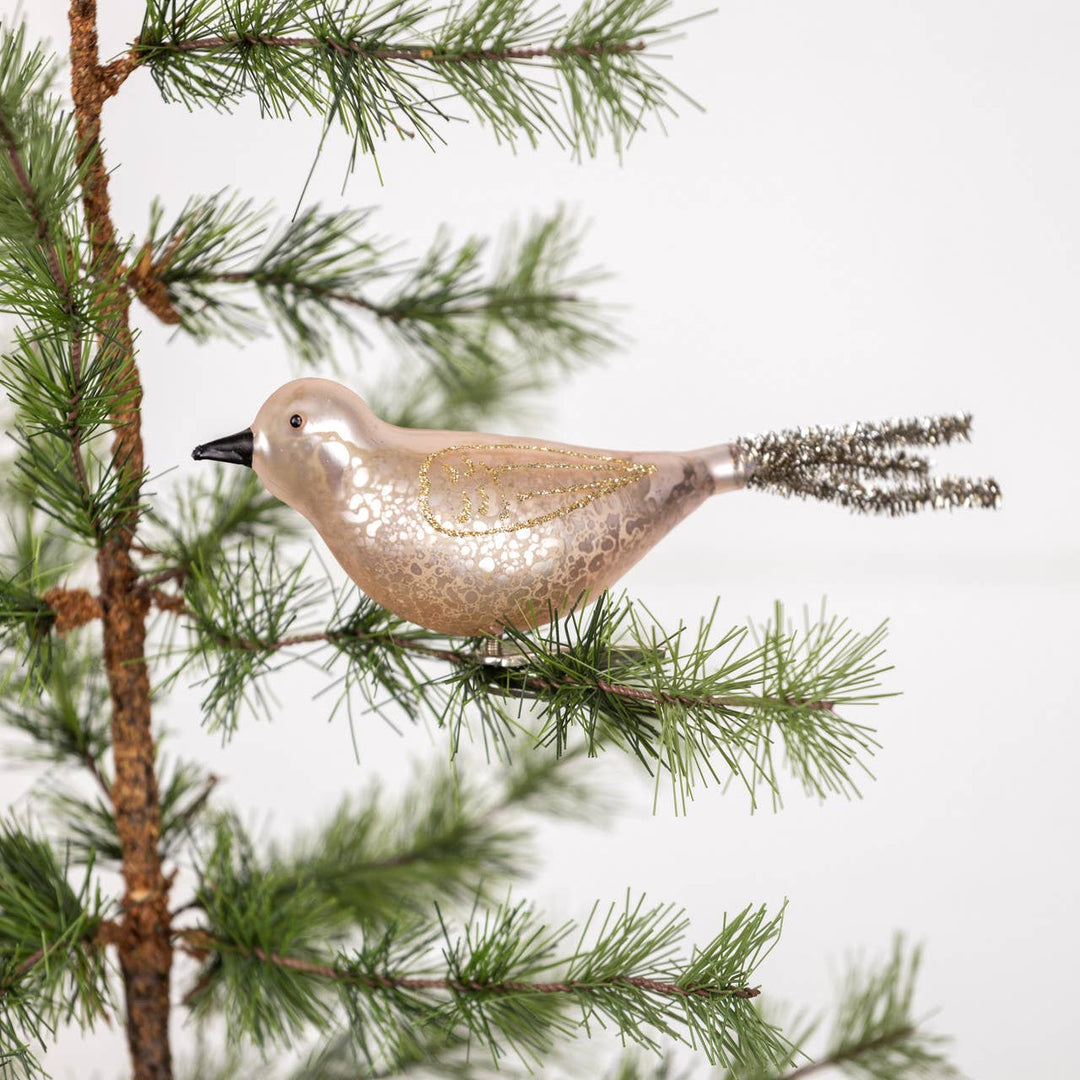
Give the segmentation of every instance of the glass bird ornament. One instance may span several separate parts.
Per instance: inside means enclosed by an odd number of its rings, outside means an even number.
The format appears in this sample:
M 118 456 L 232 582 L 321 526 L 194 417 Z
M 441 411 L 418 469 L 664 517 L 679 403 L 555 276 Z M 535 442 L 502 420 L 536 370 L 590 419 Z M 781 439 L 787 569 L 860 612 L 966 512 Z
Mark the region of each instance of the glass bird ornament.
M 347 574 L 371 598 L 405 620 L 447 635 L 498 635 L 504 627 L 532 628 L 611 587 L 679 522 L 714 494 L 750 487 L 834 502 L 858 511 L 898 514 L 925 508 L 997 505 L 1001 494 L 995 481 L 930 477 L 928 461 L 908 449 L 949 443 L 969 435 L 969 415 L 781 432 L 684 452 L 607 450 L 514 436 L 397 427 L 381 420 L 349 388 L 325 379 L 303 378 L 284 385 L 266 400 L 249 429 L 196 447 L 192 457 L 251 466 L 267 490 L 310 520 Z

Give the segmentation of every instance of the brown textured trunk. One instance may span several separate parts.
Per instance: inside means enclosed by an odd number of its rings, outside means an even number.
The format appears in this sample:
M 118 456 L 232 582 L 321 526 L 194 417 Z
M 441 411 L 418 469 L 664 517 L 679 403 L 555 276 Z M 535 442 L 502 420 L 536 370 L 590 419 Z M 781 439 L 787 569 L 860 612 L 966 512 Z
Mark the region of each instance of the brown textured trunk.
M 171 1080 L 171 1059 L 168 1035 L 172 949 L 169 936 L 168 883 L 163 873 L 159 848 L 161 817 L 151 729 L 150 686 L 144 655 L 148 602 L 129 553 L 136 523 L 134 514 L 102 544 L 97 557 L 103 613 L 104 657 L 111 698 L 114 771 L 112 799 L 122 853 L 122 870 L 125 884 L 124 911 L 117 943 L 125 990 L 127 1033 L 135 1080 Z M 99 63 L 95 0 L 73 0 L 70 7 L 72 90 L 81 158 L 84 163 L 83 202 L 98 275 L 113 286 L 98 316 L 124 354 L 117 387 L 132 392 L 129 403 L 114 415 L 113 462 L 132 478 L 140 476 L 144 467 L 140 424 L 141 391 L 129 323 L 129 303 L 110 213 L 108 176 L 100 149 L 101 108 L 114 89 Z

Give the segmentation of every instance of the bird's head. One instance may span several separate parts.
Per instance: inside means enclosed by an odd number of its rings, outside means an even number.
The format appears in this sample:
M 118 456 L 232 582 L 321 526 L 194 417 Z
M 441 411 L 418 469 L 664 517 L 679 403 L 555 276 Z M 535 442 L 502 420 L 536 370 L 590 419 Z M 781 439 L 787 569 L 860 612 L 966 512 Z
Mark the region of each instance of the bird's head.
M 362 451 L 379 445 L 382 424 L 357 394 L 335 382 L 314 377 L 291 381 L 274 392 L 262 405 L 249 429 L 196 447 L 192 458 L 223 461 L 252 467 L 267 490 L 314 521 L 324 500 L 340 498 L 343 472 Z

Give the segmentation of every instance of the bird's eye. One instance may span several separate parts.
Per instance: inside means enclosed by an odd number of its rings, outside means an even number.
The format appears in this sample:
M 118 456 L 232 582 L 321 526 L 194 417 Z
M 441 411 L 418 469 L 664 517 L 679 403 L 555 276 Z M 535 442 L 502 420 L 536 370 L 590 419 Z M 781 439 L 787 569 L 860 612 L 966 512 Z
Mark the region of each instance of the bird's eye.
M 293 414 L 290 418 L 289 422 L 292 428 L 297 429 L 303 425 L 303 417 L 299 414 Z

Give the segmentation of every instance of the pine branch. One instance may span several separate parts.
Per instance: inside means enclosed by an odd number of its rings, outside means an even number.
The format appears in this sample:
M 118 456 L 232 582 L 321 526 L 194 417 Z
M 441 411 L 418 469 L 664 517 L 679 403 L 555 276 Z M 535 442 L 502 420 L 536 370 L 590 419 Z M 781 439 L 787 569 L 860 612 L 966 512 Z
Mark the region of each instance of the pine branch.
M 354 139 L 354 153 L 374 153 L 377 142 L 396 132 L 400 136 L 417 134 L 430 145 L 441 139 L 436 123 L 450 119 L 439 101 L 449 90 L 504 142 L 524 138 L 534 145 L 544 131 L 577 154 L 595 154 L 605 134 L 620 151 L 649 118 L 672 114 L 671 85 L 642 57 L 649 41 L 669 32 L 667 0 L 610 0 L 606 3 L 588 2 L 565 19 L 552 12 L 537 16 L 523 0 L 481 0 L 471 9 L 458 4 L 447 11 L 441 25 L 433 25 L 427 9 L 403 0 L 391 0 L 380 5 L 287 2 L 196 0 L 179 3 L 152 0 L 132 54 L 150 68 L 165 99 L 230 109 L 246 94 L 254 94 L 264 115 L 289 116 L 298 110 L 341 123 Z
M 44 321 L 63 321 L 75 312 L 69 250 L 77 229 L 72 228 L 71 204 L 79 183 L 71 119 L 52 90 L 57 67 L 40 46 L 29 46 L 25 25 L 19 24 L 0 34 L 0 266 L 0 305 L 23 316 L 29 311 Z
M 423 365 L 402 364 L 388 382 L 370 396 L 376 410 L 391 422 L 413 427 L 455 427 L 467 430 L 484 418 L 550 386 L 577 365 L 595 362 L 610 350 L 616 340 L 606 310 L 588 297 L 588 291 L 602 277 L 596 271 L 576 269 L 584 230 L 561 209 L 548 218 L 535 218 L 524 231 L 505 230 L 492 277 L 485 281 L 480 268 L 487 242 L 474 236 L 455 248 L 443 230 L 418 264 L 404 267 L 403 279 L 379 302 L 383 323 L 401 346 L 404 358 L 414 357 Z
M 797 1080 L 820 1073 L 839 1072 L 859 1080 L 959 1080 L 960 1074 L 948 1061 L 944 1052 L 947 1040 L 928 1032 L 925 1021 L 915 1016 L 913 1002 L 920 950 L 908 947 L 898 935 L 889 960 L 873 966 L 854 965 L 850 967 L 836 1005 L 833 1029 L 823 1052 L 815 1058 L 805 1052 L 811 1038 L 822 1024 L 822 1017 L 785 1024 L 792 1046 L 789 1068 L 731 1068 L 725 1075 L 725 1080 Z
M 274 890 L 276 910 L 286 911 L 298 895 L 306 902 L 318 900 L 325 934 L 338 937 L 358 927 L 370 929 L 430 913 L 432 903 L 455 904 L 467 899 L 488 898 L 496 883 L 521 876 L 532 863 L 529 835 L 522 829 L 523 814 L 551 811 L 596 820 L 604 815 L 604 801 L 585 786 L 572 761 L 533 753 L 498 777 L 486 775 L 482 786 L 443 765 L 428 771 L 391 804 L 376 789 L 344 801 L 327 823 L 283 849 L 275 846 L 260 860 L 246 834 L 233 835 L 239 827 L 232 817 L 219 819 L 206 863 L 217 868 L 211 900 L 202 892 L 188 907 L 246 903 L 239 894 Z M 101 829 L 90 841 L 107 857 L 116 843 Z M 163 807 L 166 827 L 170 822 L 170 785 L 165 788 Z M 166 847 L 176 838 L 167 830 Z
M 785 1076 L 783 1080 L 792 1080 L 834 1067 L 857 1069 L 861 1067 L 862 1060 L 884 1053 L 908 1043 L 916 1033 L 915 1028 L 905 1025 L 884 1032 L 878 1035 L 853 1044 L 816 1061 L 799 1067 Z
M 108 338 L 97 335 L 89 324 L 59 328 L 43 326 L 17 331 L 15 349 L 1 359 L 0 382 L 17 410 L 18 428 L 13 438 L 20 452 L 15 463 L 34 506 L 58 521 L 71 532 L 99 547 L 127 520 L 137 505 L 142 475 L 124 468 L 124 459 L 102 458 L 91 451 L 91 444 L 111 432 L 113 410 L 131 403 L 131 393 L 118 392 L 116 381 L 123 364 L 123 355 Z
M 109 745 L 108 693 L 101 675 L 101 656 L 70 640 L 54 648 L 49 669 L 39 673 L 39 693 L 33 694 L 7 695 L 0 697 L 0 722 L 27 735 L 32 741 L 22 754 L 28 760 L 73 764 L 89 771 L 105 797 L 109 797 L 110 785 L 104 774 L 104 761 Z
M 73 890 L 49 846 L 7 822 L 0 826 L 0 1061 L 11 1070 L 18 1068 L 32 1076 L 37 1068 L 30 1045 L 37 1042 L 44 1050 L 43 1033 L 50 1033 L 58 1023 L 74 1021 L 88 1028 L 107 1006 L 106 974 L 98 936 L 106 913 L 100 897 L 91 892 L 89 867 L 79 891 Z
M 32 494 L 5 474 L 0 481 L 5 490 L 7 539 L 0 563 L 6 570 L 0 574 L 0 647 L 5 653 L 6 669 L 0 670 L 0 695 L 4 701 L 23 697 L 49 680 L 56 641 L 51 631 L 57 626 L 58 614 L 48 599 L 62 580 L 78 568 L 84 557 L 85 549 L 71 542 L 69 537 L 46 527 L 42 517 L 31 505 Z
M 674 1064 L 668 1056 L 658 1062 L 652 1059 L 644 1060 L 636 1053 L 626 1053 L 621 1057 L 612 1070 L 605 1074 L 604 1080 L 691 1080 L 690 1070 L 676 1072 Z
M 338 43 L 338 50 L 373 60 L 404 60 L 434 64 L 495 63 L 518 60 L 552 59 L 570 56 L 592 58 L 607 55 L 619 55 L 642 50 L 646 47 L 644 42 L 617 44 L 609 46 L 552 46 L 528 48 L 508 48 L 498 51 L 434 53 L 423 46 L 405 46 L 395 49 L 366 48 L 359 42 Z M 173 42 L 166 47 L 169 52 L 195 52 L 216 51 L 224 48 L 255 47 L 293 49 L 333 49 L 335 45 L 318 38 L 234 35 L 230 37 L 215 37 Z M 148 51 L 145 43 L 140 42 L 135 50 L 137 54 Z
M 41 49 L 28 49 L 23 25 L 0 36 L 0 307 L 15 311 L 23 320 L 14 351 L 3 358 L 0 380 L 19 413 L 20 466 L 41 507 L 97 544 L 103 540 L 117 514 L 128 512 L 126 494 L 114 476 L 87 458 L 86 445 L 108 425 L 109 389 L 117 371 L 117 349 L 104 338 L 95 348 L 92 313 L 100 299 L 100 289 L 91 280 L 72 204 L 82 175 L 71 120 L 52 93 L 52 68 Z
M 161 504 L 148 508 L 147 519 L 153 530 L 150 534 L 152 547 L 141 546 L 140 553 L 152 563 L 142 576 L 149 587 L 172 584 L 182 588 L 195 567 L 211 567 L 236 554 L 239 547 L 248 542 L 287 541 L 300 534 L 295 519 L 281 502 L 268 493 L 254 474 L 247 471 L 228 473 L 216 470 L 210 475 L 200 475 L 178 490 L 171 506 Z
M 404 1080 L 408 1077 L 437 1075 L 442 1080 L 528 1080 L 533 1074 L 523 1067 L 515 1068 L 504 1063 L 494 1064 L 472 1053 L 467 1033 L 402 1032 L 377 1060 L 367 1060 L 347 1032 L 334 1036 L 310 1055 L 303 1065 L 287 1074 L 287 1080 Z
M 55 619 L 55 613 L 34 587 L 33 574 L 24 566 L 11 575 L 0 577 L 0 647 L 15 650 L 18 659 L 25 659 L 29 670 L 47 678 L 52 654 L 51 628 Z
M 405 911 L 429 906 L 432 899 L 458 901 L 499 881 L 519 876 L 530 862 L 524 835 L 504 821 L 486 820 L 476 804 L 476 796 L 463 791 L 458 802 L 453 776 L 441 774 L 422 778 L 400 803 L 397 813 L 374 799 L 359 805 L 343 803 L 328 826 L 318 831 L 282 863 L 297 880 L 309 883 L 361 925 L 402 920 Z
M 303 564 L 289 568 L 279 559 L 273 540 L 261 554 L 252 546 L 230 558 L 192 565 L 185 587 L 186 612 L 197 629 L 192 648 L 185 654 L 183 666 L 201 663 L 208 672 L 202 683 L 208 687 L 201 708 L 212 729 L 222 728 L 230 734 L 242 710 L 269 715 L 263 677 L 277 669 L 273 662 L 276 649 L 250 648 L 222 648 L 222 642 L 288 640 L 288 631 L 322 602 L 324 590 L 317 584 L 303 579 Z
M 4 109 L 0 107 L 0 145 L 7 157 L 7 167 L 18 189 L 22 206 L 31 223 L 36 241 L 44 257 L 54 284 L 60 294 L 66 310 L 70 313 L 72 305 L 71 291 L 60 264 L 58 253 L 50 235 L 50 230 L 37 192 L 30 181 L 18 142 Z M 11 63 L 12 59 L 5 55 L 1 60 Z
M 376 789 L 355 802 L 346 800 L 327 824 L 299 842 L 292 852 L 275 854 L 273 861 L 295 880 L 314 887 L 320 895 L 333 901 L 354 924 L 366 927 L 402 921 L 407 911 L 426 912 L 434 901 L 443 904 L 491 898 L 491 891 L 501 882 L 519 878 L 533 866 L 532 845 L 523 825 L 523 813 L 560 813 L 594 821 L 604 815 L 604 800 L 587 786 L 573 760 L 529 752 L 499 777 L 486 773 L 482 784 L 471 783 L 467 771 L 427 768 L 391 806 Z
M 166 224 L 160 203 L 152 206 L 149 236 L 128 282 L 142 299 L 162 293 L 170 315 L 167 321 L 175 321 L 199 340 L 218 333 L 239 341 L 266 333 L 265 320 L 254 308 L 236 299 L 240 286 L 254 286 L 272 323 L 277 326 L 289 346 L 307 361 L 322 360 L 330 347 L 329 337 L 335 330 L 352 331 L 352 326 L 339 307 L 353 302 L 352 294 L 379 273 L 385 253 L 378 238 L 366 238 L 370 211 L 323 212 L 314 207 L 271 229 L 269 208 L 257 209 L 249 202 L 223 192 L 206 199 L 191 199 L 174 220 Z
M 752 972 L 779 933 L 779 921 L 749 908 L 727 922 L 717 939 L 685 961 L 676 956 L 687 920 L 671 907 L 646 908 L 642 901 L 609 910 L 603 919 L 587 921 L 572 952 L 563 955 L 560 947 L 574 928 L 549 929 L 522 905 L 506 904 L 484 915 L 475 914 L 456 936 L 440 918 L 437 928 L 391 928 L 355 952 L 330 956 L 309 937 L 296 941 L 295 928 L 249 917 L 253 902 L 261 912 L 266 905 L 248 894 L 244 913 L 218 903 L 202 929 L 181 932 L 186 945 L 206 960 L 195 999 L 203 1003 L 215 996 L 228 1013 L 232 1030 L 245 1030 L 258 1041 L 277 1040 L 308 1027 L 327 1025 L 332 989 L 348 1009 L 352 1034 L 365 1055 L 378 1055 L 381 1043 L 423 1023 L 433 1031 L 451 1031 L 461 1024 L 498 1061 L 507 1050 L 539 1060 L 553 1042 L 609 1020 L 632 1041 L 654 1048 L 657 1037 L 679 1038 L 698 1046 L 715 1062 L 777 1060 L 784 1055 L 784 1043 L 748 1003 L 760 991 L 751 984 Z M 580 1009 L 578 1021 L 567 1010 Z
M 150 235 L 129 282 L 139 295 L 166 304 L 171 318 L 199 339 L 222 333 L 240 341 L 264 332 L 267 320 L 241 298 L 253 289 L 288 345 L 306 361 L 323 360 L 339 335 L 353 345 L 366 340 L 365 319 L 386 334 L 406 362 L 375 396 L 393 420 L 414 427 L 434 423 L 468 424 L 524 392 L 536 389 L 577 362 L 592 362 L 613 344 L 605 313 L 582 293 L 599 279 L 594 271 L 577 270 L 582 230 L 564 211 L 535 221 L 523 232 L 505 231 L 492 272 L 484 269 L 487 241 L 474 236 L 455 246 L 443 230 L 422 259 L 391 258 L 391 248 L 370 230 L 371 212 L 323 212 L 313 208 L 271 231 L 267 213 L 221 193 L 206 200 L 193 200 L 166 226 L 160 206 L 152 214 Z
M 956 1080 L 960 1075 L 943 1054 L 944 1039 L 928 1032 L 913 1012 L 915 985 L 920 959 L 920 949 L 907 949 L 901 937 L 896 938 L 890 960 L 875 968 L 853 968 L 847 978 L 827 1048 L 821 1057 L 786 1074 L 783 1080 L 793 1080 L 835 1067 L 851 1076 L 868 1080 Z
M 297 632 L 257 632 L 251 617 L 292 629 L 302 616 L 313 617 L 316 602 L 309 586 L 298 603 L 301 592 L 296 572 L 262 586 L 262 575 L 283 573 L 279 568 L 257 569 L 253 560 L 243 575 L 230 571 L 208 581 L 204 593 L 186 608 L 197 652 L 210 673 L 212 722 L 232 729 L 254 678 L 270 672 L 277 653 L 302 654 L 328 646 L 347 663 L 340 699 L 351 712 L 351 696 L 357 692 L 376 711 L 389 699 L 414 720 L 426 714 L 450 729 L 455 748 L 468 721 L 468 705 L 478 714 L 482 733 L 497 749 L 520 724 L 524 702 L 532 703 L 540 722 L 535 741 L 563 750 L 578 731 L 591 754 L 612 747 L 631 753 L 659 779 L 664 772 L 671 777 L 676 808 L 683 811 L 698 784 L 736 780 L 747 789 L 753 805 L 762 786 L 780 803 L 778 768 L 781 758 L 809 795 L 858 794 L 855 775 L 878 746 L 869 727 L 846 719 L 839 710 L 879 701 L 885 625 L 863 636 L 835 617 L 806 618 L 801 634 L 789 627 L 779 605 L 755 645 L 747 627 L 715 633 L 716 607 L 693 634 L 684 626 L 668 632 L 641 606 L 605 597 L 586 613 L 574 612 L 533 635 L 510 630 L 506 639 L 523 655 L 524 667 L 507 669 L 487 665 L 475 643 L 449 641 L 408 624 L 366 600 L 348 614 L 339 598 L 337 615 L 326 628 Z M 449 671 L 434 679 L 424 661 L 448 665 Z M 203 597 L 217 595 L 212 611 Z
M 560 994 L 577 995 L 608 987 L 620 988 L 625 987 L 664 997 L 683 999 L 753 998 L 760 992 L 757 988 L 727 986 L 695 985 L 688 989 L 677 982 L 630 976 L 610 976 L 601 983 L 590 980 L 562 980 L 554 982 L 536 982 L 509 980 L 482 982 L 473 979 L 466 982 L 459 979 L 371 976 L 354 973 L 345 968 L 316 964 L 304 960 L 270 954 L 257 947 L 251 955 L 256 959 L 306 974 L 359 985 L 369 990 L 410 991 L 449 991 L 464 995 Z M 195 944 L 203 943 L 200 938 L 194 937 Z
M 776 759 L 781 757 L 809 795 L 857 794 L 853 774 L 877 745 L 869 728 L 842 718 L 839 708 L 878 701 L 884 626 L 861 636 L 837 618 L 806 619 L 801 635 L 789 627 L 778 604 L 772 621 L 757 629 L 758 643 L 751 648 L 751 631 L 738 627 L 715 634 L 716 607 L 692 635 L 684 625 L 667 632 L 644 607 L 607 598 L 586 614 L 576 612 L 536 636 L 511 631 L 507 635 L 529 660 L 524 672 L 493 676 L 488 668 L 483 673 L 495 689 L 537 701 L 542 723 L 537 739 L 562 748 L 575 728 L 583 731 L 590 753 L 614 746 L 630 752 L 653 771 L 671 775 L 676 809 L 684 810 L 698 783 L 738 780 L 756 803 L 758 788 L 767 786 L 777 807 L 780 801 Z
M 114 811 L 109 798 L 110 786 L 102 779 L 104 798 L 88 799 L 63 788 L 50 791 L 45 803 L 62 824 L 63 832 L 75 861 L 90 864 L 107 865 L 122 862 L 122 853 Z M 190 844 L 198 835 L 198 828 L 209 809 L 209 801 L 218 781 L 194 763 L 181 761 L 174 764 L 165 763 L 161 770 L 161 828 L 159 846 L 163 858 L 177 858 L 182 845 Z

